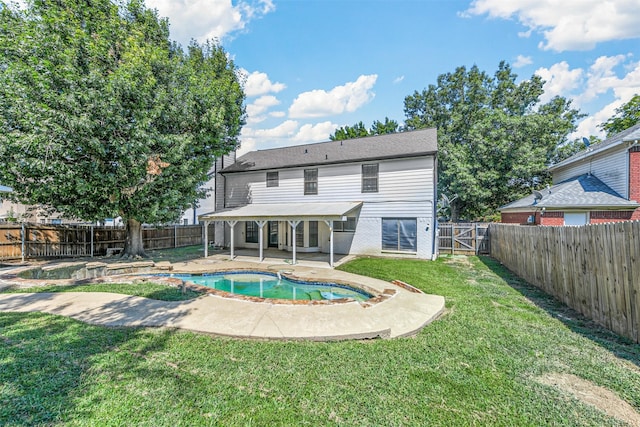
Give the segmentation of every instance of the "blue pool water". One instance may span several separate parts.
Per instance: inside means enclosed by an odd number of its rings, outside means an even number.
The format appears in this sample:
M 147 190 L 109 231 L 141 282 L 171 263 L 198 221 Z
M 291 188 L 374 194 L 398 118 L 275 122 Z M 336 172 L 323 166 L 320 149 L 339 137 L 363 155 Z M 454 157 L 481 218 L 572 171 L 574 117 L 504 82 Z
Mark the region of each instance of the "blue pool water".
M 288 279 L 284 277 L 280 278 L 275 274 L 260 272 L 221 272 L 222 273 L 188 274 L 170 274 L 169 277 L 174 277 L 200 285 L 234 294 L 267 298 L 297 300 L 329 300 L 343 298 L 349 298 L 359 301 L 365 301 L 373 296 L 362 290 L 349 287 L 345 285 L 328 283 L 310 282 Z

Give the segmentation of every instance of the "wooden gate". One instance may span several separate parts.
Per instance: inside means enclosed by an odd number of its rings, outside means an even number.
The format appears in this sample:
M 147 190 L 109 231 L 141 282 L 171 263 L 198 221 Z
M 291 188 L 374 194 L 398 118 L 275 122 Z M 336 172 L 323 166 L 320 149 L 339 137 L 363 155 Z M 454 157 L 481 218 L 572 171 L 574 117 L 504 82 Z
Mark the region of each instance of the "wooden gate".
M 438 223 L 438 230 L 439 252 L 443 253 L 473 255 L 476 254 L 487 254 L 490 252 L 489 241 L 489 224 L 485 223 Z

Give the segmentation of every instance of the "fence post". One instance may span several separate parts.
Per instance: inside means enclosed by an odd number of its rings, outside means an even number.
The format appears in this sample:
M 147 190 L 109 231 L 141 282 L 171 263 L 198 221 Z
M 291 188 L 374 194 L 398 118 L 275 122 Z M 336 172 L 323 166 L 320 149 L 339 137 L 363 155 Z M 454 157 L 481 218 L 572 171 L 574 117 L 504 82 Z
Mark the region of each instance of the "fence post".
M 95 226 L 91 225 L 90 230 L 91 240 L 90 238 L 91 244 L 91 257 L 95 256 L 94 255 L 94 227 Z
M 474 236 L 475 242 L 475 254 L 478 255 L 479 253 L 478 234 L 478 225 L 479 224 L 475 223 L 475 232 Z
M 455 226 L 452 222 L 451 227 L 451 254 L 453 255 L 455 252 Z
M 24 262 L 24 250 L 25 252 L 24 237 L 25 230 L 24 227 L 24 222 L 21 223 L 20 232 L 20 238 L 22 241 L 21 251 L 22 255 L 22 262 Z

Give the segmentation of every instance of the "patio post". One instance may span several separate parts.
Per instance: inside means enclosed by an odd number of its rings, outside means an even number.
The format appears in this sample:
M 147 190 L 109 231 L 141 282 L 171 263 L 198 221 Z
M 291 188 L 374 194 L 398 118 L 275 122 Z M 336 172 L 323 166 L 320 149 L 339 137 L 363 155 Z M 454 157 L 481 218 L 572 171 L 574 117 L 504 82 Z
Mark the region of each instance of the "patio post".
M 259 228 L 259 259 L 261 263 L 263 260 L 263 228 L 266 223 L 266 221 L 262 220 L 255 220 Z
M 238 221 L 234 220 L 230 220 L 232 221 L 227 221 L 227 223 L 230 227 L 231 229 L 230 238 L 231 242 L 230 253 L 230 260 L 234 260 L 234 228 Z
M 288 221 L 289 224 L 292 228 L 291 236 L 292 240 L 293 253 L 292 260 L 292 264 L 296 265 L 296 229 L 299 224 L 302 221 L 298 220 L 295 220 L 291 221 L 292 220 Z
M 204 256 L 205 258 L 208 257 L 208 229 L 209 221 L 204 220 Z
M 325 220 L 325 222 L 329 228 L 330 232 L 330 236 L 329 240 L 330 244 L 330 267 L 332 267 L 333 269 L 334 263 L 334 241 L 333 224 L 333 220 Z

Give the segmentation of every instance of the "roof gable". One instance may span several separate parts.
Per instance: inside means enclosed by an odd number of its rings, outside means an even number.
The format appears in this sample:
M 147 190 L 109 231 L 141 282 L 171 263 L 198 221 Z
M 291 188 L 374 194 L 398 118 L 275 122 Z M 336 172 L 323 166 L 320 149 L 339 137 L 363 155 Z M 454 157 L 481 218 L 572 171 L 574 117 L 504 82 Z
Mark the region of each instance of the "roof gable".
M 626 142 L 635 142 L 640 141 L 640 123 L 611 136 L 597 144 L 592 145 L 587 148 L 560 162 L 553 165 L 548 169 L 552 171 L 566 166 L 578 161 L 619 145 Z
M 228 173 L 309 166 L 406 157 L 414 157 L 424 155 L 431 155 L 437 153 L 437 133 L 435 128 L 343 140 L 301 145 L 254 151 L 245 154 L 237 159 L 235 163 L 223 169 L 220 173 Z

